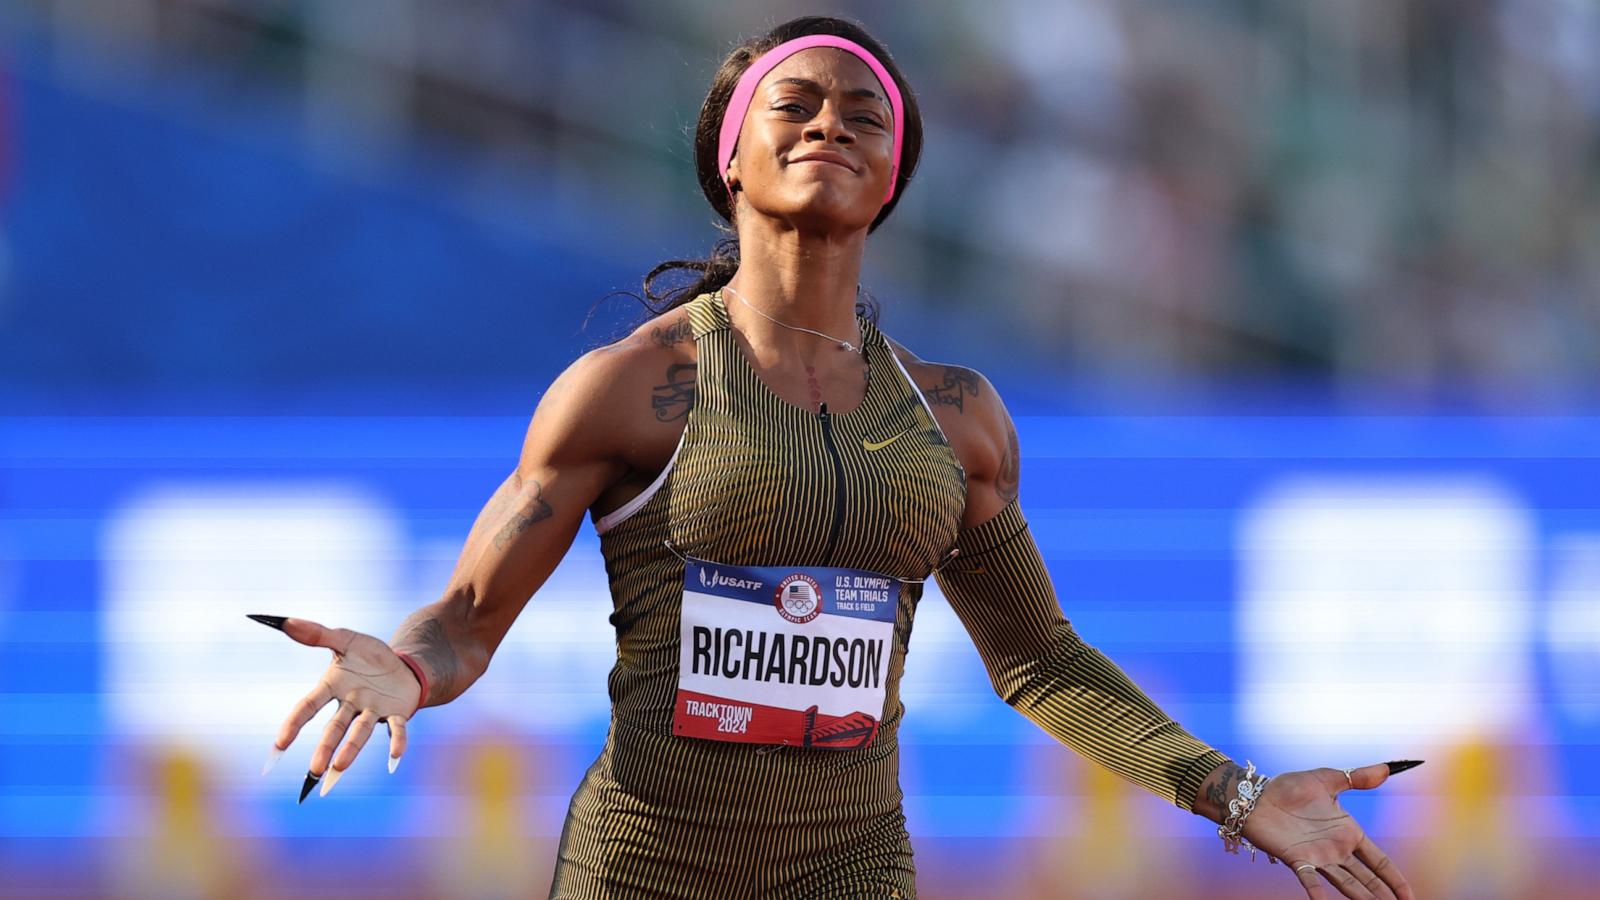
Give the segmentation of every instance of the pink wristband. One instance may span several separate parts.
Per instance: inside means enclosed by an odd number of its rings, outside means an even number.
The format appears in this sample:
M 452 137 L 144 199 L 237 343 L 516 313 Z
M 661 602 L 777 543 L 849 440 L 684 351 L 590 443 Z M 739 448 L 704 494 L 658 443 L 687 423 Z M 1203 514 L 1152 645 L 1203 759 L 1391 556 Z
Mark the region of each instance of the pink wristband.
M 396 655 L 404 664 L 408 666 L 418 680 L 421 690 L 417 707 L 412 713 L 407 716 L 408 719 L 414 716 L 416 711 L 420 710 L 428 695 L 429 684 L 426 676 L 418 663 L 407 654 L 399 651 L 394 651 Z

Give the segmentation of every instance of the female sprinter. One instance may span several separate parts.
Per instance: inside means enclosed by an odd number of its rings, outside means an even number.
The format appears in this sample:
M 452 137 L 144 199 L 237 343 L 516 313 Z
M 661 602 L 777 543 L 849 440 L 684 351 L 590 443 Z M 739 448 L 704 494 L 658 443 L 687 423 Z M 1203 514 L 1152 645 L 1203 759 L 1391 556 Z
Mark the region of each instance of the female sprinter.
M 334 662 L 279 729 L 275 754 L 330 700 L 339 704 L 311 758 L 306 790 L 328 772 L 323 794 L 353 762 L 381 719 L 389 725 L 391 768 L 405 750 L 408 721 L 418 708 L 451 702 L 483 675 L 511 624 L 567 551 L 587 509 L 599 533 L 613 600 L 618 659 L 609 680 L 614 714 L 604 748 L 575 792 L 564 826 L 552 897 L 907 897 L 917 890 L 897 774 L 898 684 L 923 580 L 933 574 L 975 642 L 1000 697 L 1072 749 L 1183 808 L 1224 825 L 1226 849 L 1252 846 L 1283 862 L 1311 898 L 1330 897 L 1324 879 L 1346 897 L 1411 900 L 1404 877 L 1337 801 L 1343 790 L 1377 788 L 1391 772 L 1386 764 L 1282 773 L 1264 782 L 1183 730 L 1068 624 L 1018 502 L 1020 448 L 1009 415 L 992 385 L 975 370 L 924 361 L 890 340 L 856 306 L 866 236 L 888 216 L 913 175 L 923 139 L 916 100 L 885 49 L 853 22 L 803 17 L 734 49 L 717 72 L 696 128 L 696 164 L 705 196 L 738 236 L 704 261 L 665 263 L 650 274 L 687 266 L 700 276 L 629 337 L 581 356 L 554 382 L 534 412 L 518 465 L 478 515 L 444 597 L 409 616 L 391 642 L 305 620 L 261 617 L 301 643 L 332 649 Z

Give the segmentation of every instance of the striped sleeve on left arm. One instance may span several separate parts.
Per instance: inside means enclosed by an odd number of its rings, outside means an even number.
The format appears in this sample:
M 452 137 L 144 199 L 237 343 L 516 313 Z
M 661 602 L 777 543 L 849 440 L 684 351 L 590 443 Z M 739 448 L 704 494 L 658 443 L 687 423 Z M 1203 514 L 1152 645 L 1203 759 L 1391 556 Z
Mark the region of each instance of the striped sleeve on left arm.
M 1062 743 L 1120 776 L 1192 812 L 1202 780 L 1229 757 L 1194 737 L 1165 713 L 1108 657 L 1081 639 L 1063 613 L 1036 544 L 1016 498 L 983 524 L 962 530 L 957 539 L 958 557 L 936 572 L 935 579 L 975 643 L 997 695 Z

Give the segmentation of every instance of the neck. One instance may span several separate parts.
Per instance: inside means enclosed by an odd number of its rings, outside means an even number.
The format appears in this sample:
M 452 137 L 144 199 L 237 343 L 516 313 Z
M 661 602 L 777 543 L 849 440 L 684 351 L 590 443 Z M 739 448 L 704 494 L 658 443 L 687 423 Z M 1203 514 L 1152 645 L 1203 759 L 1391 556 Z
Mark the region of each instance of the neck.
M 751 306 L 787 325 L 818 331 L 860 347 L 860 338 L 855 309 L 865 237 L 865 229 L 844 236 L 801 232 L 793 229 L 757 234 L 755 226 L 740 229 L 741 265 L 728 285 Z M 838 347 L 822 337 L 781 326 L 757 314 L 731 296 L 725 301 L 732 322 L 760 356 L 805 360 L 830 359 Z

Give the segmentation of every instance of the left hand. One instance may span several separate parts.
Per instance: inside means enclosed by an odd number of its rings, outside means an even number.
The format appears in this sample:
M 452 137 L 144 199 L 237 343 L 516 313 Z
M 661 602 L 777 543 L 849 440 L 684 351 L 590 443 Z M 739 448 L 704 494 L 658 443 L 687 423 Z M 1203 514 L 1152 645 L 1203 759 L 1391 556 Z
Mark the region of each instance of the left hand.
M 1270 778 L 1245 823 L 1243 834 L 1254 846 L 1290 867 L 1311 900 L 1327 900 L 1330 896 L 1317 876 L 1325 877 L 1343 896 L 1363 900 L 1415 900 L 1415 895 L 1396 865 L 1367 836 L 1350 814 L 1338 805 L 1338 795 L 1348 789 L 1372 790 L 1389 778 L 1388 765 L 1381 763 L 1350 770 L 1349 780 L 1342 769 L 1324 768 L 1279 774 Z

